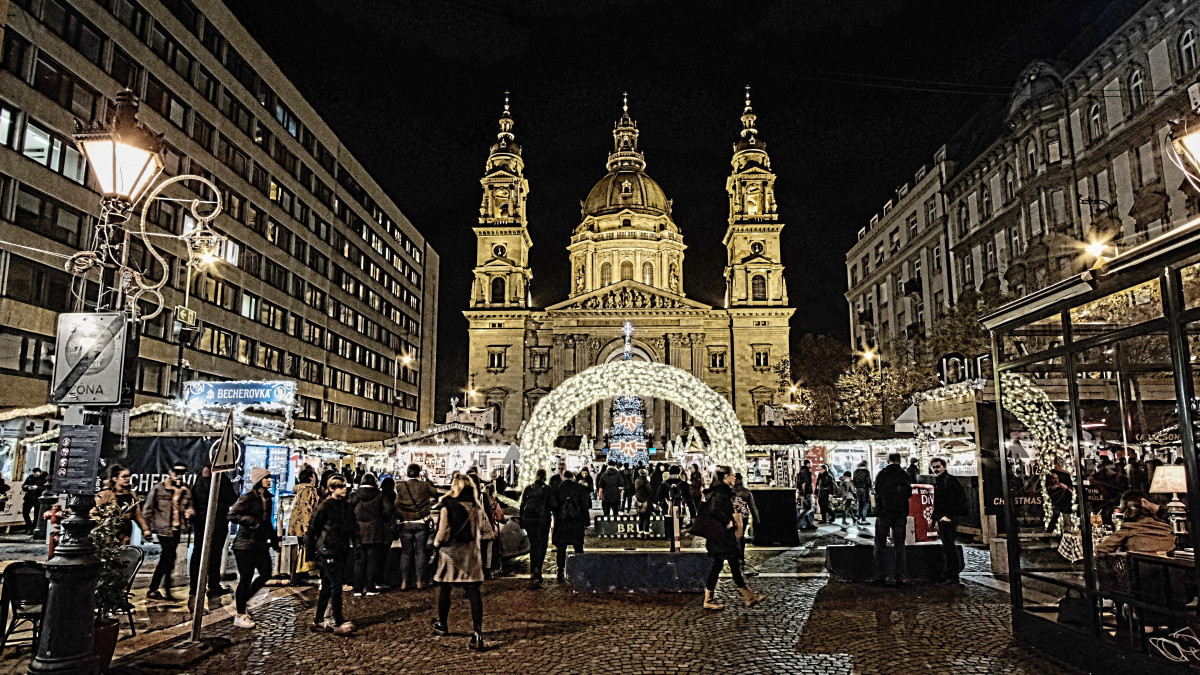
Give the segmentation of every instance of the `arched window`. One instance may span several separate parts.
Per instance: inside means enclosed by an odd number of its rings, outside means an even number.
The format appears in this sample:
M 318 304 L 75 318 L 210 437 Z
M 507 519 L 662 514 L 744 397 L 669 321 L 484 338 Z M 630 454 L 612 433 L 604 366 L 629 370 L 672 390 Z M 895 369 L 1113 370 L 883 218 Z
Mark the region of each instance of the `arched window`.
M 967 233 L 969 226 L 969 213 L 967 204 L 964 202 L 960 204 L 958 211 L 958 230 L 960 235 L 963 235 Z
M 1006 202 L 1013 200 L 1015 198 L 1016 184 L 1015 173 L 1010 165 L 1009 167 L 1006 167 L 1004 179 L 1004 197 Z
M 491 283 L 491 302 L 494 304 L 505 303 L 505 291 L 506 285 L 503 277 L 494 277 Z
M 1036 145 L 1033 140 L 1027 141 L 1026 150 L 1027 168 L 1031 176 L 1032 175 L 1037 173 L 1037 158 Z
M 649 286 L 653 286 L 654 280 L 654 274 L 652 262 L 646 261 L 642 267 L 642 282 Z
M 757 301 L 763 301 L 767 300 L 766 278 L 761 275 L 754 275 L 751 280 L 751 299 Z
M 601 266 L 601 287 L 612 284 L 612 267 L 610 263 L 606 262 Z
M 1195 33 L 1193 29 L 1189 28 L 1180 36 L 1179 45 L 1180 58 L 1182 70 L 1186 73 L 1196 68 L 1197 64 L 1197 51 Z
M 1144 95 L 1143 77 L 1141 69 L 1135 69 L 1129 78 L 1129 88 L 1131 103 L 1134 110 L 1140 109 L 1145 102 Z
M 633 279 L 633 263 L 627 260 L 621 263 L 621 280 L 629 280 Z
M 1102 125 L 1100 105 L 1098 103 L 1092 105 L 1089 111 L 1089 124 L 1090 140 L 1094 142 L 1103 136 L 1103 129 Z
M 986 218 L 991 216 L 993 208 L 992 203 L 992 196 L 989 188 L 985 186 L 981 191 L 981 200 L 983 216 Z

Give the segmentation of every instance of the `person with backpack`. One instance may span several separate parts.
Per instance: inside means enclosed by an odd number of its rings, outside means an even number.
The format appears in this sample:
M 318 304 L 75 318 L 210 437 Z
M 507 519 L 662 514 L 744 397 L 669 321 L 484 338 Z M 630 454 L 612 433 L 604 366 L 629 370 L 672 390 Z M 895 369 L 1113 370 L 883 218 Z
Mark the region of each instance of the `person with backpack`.
M 678 465 L 673 465 L 668 470 L 668 477 L 661 485 L 658 490 L 656 500 L 661 504 L 664 513 L 668 513 L 672 503 L 681 503 L 685 505 L 690 518 L 696 518 L 696 507 L 691 497 L 690 485 L 681 478 L 682 468 Z
M 720 610 L 725 607 L 715 599 L 715 589 L 724 565 L 728 562 L 733 579 L 747 607 L 751 607 L 763 601 L 764 597 L 753 592 L 745 583 L 741 570 L 740 550 L 736 533 L 744 526 L 741 514 L 736 511 L 734 504 L 734 493 L 735 475 L 729 466 L 718 466 L 711 487 L 703 493 L 705 499 L 700 508 L 696 522 L 708 528 L 698 534 L 705 537 L 706 549 L 713 561 L 706 583 L 706 590 L 703 609 Z
M 598 480 L 601 496 L 603 515 L 607 517 L 618 515 L 621 503 L 621 494 L 623 481 L 621 474 L 617 469 L 614 462 L 610 461 L 607 467 L 603 471 Z
M 587 488 L 578 483 L 572 471 L 566 471 L 563 475 L 563 483 L 550 495 L 550 508 L 553 514 L 553 542 L 556 548 L 557 580 L 560 584 L 565 581 L 565 567 L 568 546 L 573 546 L 576 554 L 582 554 L 586 529 L 590 523 L 588 505 L 590 500 Z
M 519 512 L 519 522 L 529 538 L 531 587 L 537 589 L 542 587 L 542 570 L 548 542 L 550 521 L 550 510 L 549 505 L 550 489 L 546 482 L 547 473 L 545 469 L 538 469 L 533 483 L 525 488 L 522 495 Z M 605 474 L 616 474 L 611 470 Z
M 354 506 L 350 505 L 346 497 L 349 489 L 344 476 L 334 474 L 330 479 L 328 485 L 329 494 L 317 507 L 305 532 L 304 543 L 310 560 L 315 560 L 320 570 L 321 582 L 312 629 L 316 632 L 332 632 L 336 635 L 350 635 L 355 629 L 354 623 L 344 620 L 342 603 L 343 578 L 352 543 L 359 543 L 361 528 L 356 519 Z M 332 610 L 333 624 L 324 621 L 327 608 Z
M 378 593 L 378 580 L 380 576 L 380 568 L 390 542 L 390 529 L 388 525 L 393 513 L 394 505 L 386 500 L 376 484 L 376 476 L 371 473 L 366 473 L 361 477 L 360 486 L 349 499 L 359 530 L 359 545 L 355 556 L 354 591 L 359 596 L 374 595 Z
M 438 561 L 434 579 L 439 585 L 438 615 L 430 624 L 436 635 L 448 635 L 448 619 L 452 587 L 462 587 L 468 599 L 472 617 L 472 634 L 467 648 L 476 651 L 484 651 L 482 632 L 483 611 L 480 590 L 483 579 L 483 565 L 480 543 L 484 518 L 474 483 L 468 476 L 460 474 L 453 477 L 449 493 L 439 502 L 440 519 L 434 544 L 438 549 Z
M 856 520 L 865 524 L 867 520 L 870 507 L 870 493 L 873 483 L 868 465 L 866 460 L 862 460 L 852 475 L 852 481 L 854 486 L 858 509 Z
M 888 463 L 875 478 L 876 503 L 877 507 L 874 544 L 874 578 L 871 585 L 901 585 L 905 583 L 906 567 L 905 539 L 910 497 L 912 493 L 912 481 L 907 472 L 901 466 L 901 453 L 893 452 L 888 455 Z M 889 533 L 892 538 L 895 550 L 893 575 L 889 576 L 886 569 L 886 546 Z

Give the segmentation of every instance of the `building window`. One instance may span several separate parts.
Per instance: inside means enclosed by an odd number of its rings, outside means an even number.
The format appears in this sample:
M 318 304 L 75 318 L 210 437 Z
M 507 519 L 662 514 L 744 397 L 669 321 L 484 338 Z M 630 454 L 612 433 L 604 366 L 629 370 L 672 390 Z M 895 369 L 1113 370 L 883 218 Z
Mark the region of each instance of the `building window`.
M 996 249 L 994 239 L 989 239 L 984 245 L 984 268 L 985 272 L 991 272 L 995 270 L 997 266 Z
M 935 245 L 932 251 L 932 257 L 933 269 L 936 271 L 942 271 L 942 250 L 940 245 Z
M 726 367 L 726 353 L 725 348 L 710 348 L 709 357 L 709 369 L 715 371 L 723 371 Z
M 487 367 L 489 371 L 498 371 L 506 369 L 506 347 L 488 347 L 488 363 Z
M 610 263 L 606 262 L 601 265 L 601 287 L 612 284 L 612 267 Z
M 757 301 L 763 301 L 767 300 L 766 278 L 761 275 L 756 275 L 752 277 L 751 282 L 752 300 Z
M 1144 96 L 1144 90 L 1143 75 L 1141 69 L 1135 69 L 1129 78 L 1129 90 L 1132 110 L 1137 110 L 1141 108 L 1145 101 Z
M 1016 188 L 1016 182 L 1015 173 L 1010 165 L 1009 167 L 1006 167 L 1004 178 L 1004 197 L 1006 202 L 1010 201 L 1015 198 Z
M 1060 162 L 1062 158 L 1060 142 L 1055 131 L 1055 135 L 1048 140 L 1046 146 L 1047 158 L 1047 162 L 1051 164 L 1056 164 Z
M 496 277 L 492 279 L 491 286 L 491 302 L 495 304 L 504 303 L 505 301 L 505 281 L 503 277 Z
M 989 188 L 985 186 L 981 191 L 981 200 L 983 217 L 987 218 L 991 216 L 993 211 L 992 200 L 992 196 Z
M 937 198 L 935 197 L 929 199 L 926 203 L 926 225 L 935 223 L 937 211 Z
M 58 173 L 79 184 L 84 184 L 86 177 L 86 164 L 82 155 L 77 149 L 74 143 L 30 120 L 26 125 L 23 148 L 23 154 L 34 161 Z
M 1186 73 L 1196 68 L 1197 62 L 1197 57 L 1195 33 L 1193 29 L 1189 28 L 1182 35 L 1179 41 L 1179 47 L 1182 70 Z
M 77 246 L 84 217 L 82 213 L 44 194 L 22 185 L 16 197 L 15 225 L 70 246 Z
M 754 345 L 753 358 L 754 369 L 760 371 L 769 369 L 770 365 L 770 346 L 760 346 Z
M 73 299 L 72 288 L 73 277 L 65 272 L 16 255 L 10 255 L 6 293 L 6 297 L 28 304 L 60 312 L 69 311 Z
M 92 90 L 84 85 L 61 66 L 43 54 L 39 54 L 36 66 L 33 87 L 85 122 L 91 121 L 95 113 L 95 103 L 97 96 Z
M 1027 142 L 1026 149 L 1027 169 L 1031 176 L 1037 173 L 1037 160 L 1036 145 L 1033 140 Z
M 621 280 L 633 280 L 633 264 L 629 260 L 622 262 L 621 267 Z
M 915 239 L 918 233 L 918 218 L 916 213 L 914 211 L 907 219 L 907 227 L 909 240 L 911 241 Z
M 1089 111 L 1089 124 L 1090 140 L 1094 142 L 1100 139 L 1103 134 L 1100 105 L 1098 103 L 1092 105 Z
M 858 265 L 852 265 L 850 273 L 851 286 L 857 285 L 859 280 L 858 273 Z
M 973 288 L 974 282 L 973 259 L 973 254 L 968 250 L 965 255 L 961 258 L 962 262 L 962 281 L 964 285 L 969 285 Z
M 654 272 L 652 263 L 648 261 L 643 263 L 642 270 L 642 282 L 646 285 L 653 286 L 654 280 Z
M 967 234 L 969 227 L 969 212 L 968 207 L 965 202 L 960 204 L 958 211 L 958 234 L 963 237 Z

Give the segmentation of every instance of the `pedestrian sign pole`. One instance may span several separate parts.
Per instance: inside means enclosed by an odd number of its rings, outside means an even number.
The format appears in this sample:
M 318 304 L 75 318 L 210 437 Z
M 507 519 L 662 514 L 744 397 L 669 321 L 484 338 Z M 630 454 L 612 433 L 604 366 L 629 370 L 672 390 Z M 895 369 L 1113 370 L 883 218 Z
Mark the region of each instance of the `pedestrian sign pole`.
M 235 432 L 234 412 L 230 410 L 226 425 L 216 447 L 210 468 L 211 472 L 204 536 L 200 543 L 201 549 L 201 561 L 195 585 L 191 639 L 194 642 L 199 640 L 205 605 L 210 556 L 220 481 L 219 473 L 234 470 L 240 458 Z

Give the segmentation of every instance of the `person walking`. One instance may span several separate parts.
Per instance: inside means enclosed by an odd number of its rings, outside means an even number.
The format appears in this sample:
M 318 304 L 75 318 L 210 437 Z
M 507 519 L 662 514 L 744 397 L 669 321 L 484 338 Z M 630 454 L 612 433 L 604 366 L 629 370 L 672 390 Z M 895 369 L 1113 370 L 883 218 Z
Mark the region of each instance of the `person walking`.
M 221 584 L 222 570 L 220 566 L 228 538 L 229 531 L 228 510 L 237 501 L 238 496 L 226 472 L 218 472 L 217 503 L 214 513 L 213 529 L 209 553 L 209 566 L 207 580 L 207 596 L 213 598 L 227 594 L 231 591 Z M 189 610 L 198 596 L 197 585 L 202 558 L 203 538 L 206 531 L 209 495 L 213 478 L 212 472 L 208 467 L 204 467 L 194 486 L 192 493 L 193 512 L 192 529 L 194 536 L 193 552 L 189 564 Z
M 407 478 L 399 483 L 396 488 L 395 513 L 400 524 L 401 553 L 400 557 L 401 575 L 401 590 L 408 590 L 412 588 L 422 589 L 426 587 L 427 571 L 427 546 L 433 523 L 431 516 L 433 502 L 437 495 L 437 490 L 426 478 L 421 477 L 422 467 L 412 462 L 406 469 Z
M 588 468 L 584 466 L 577 475 L 577 482 L 588 490 L 589 509 L 590 507 L 590 502 L 596 490 L 595 481 Z
M 797 517 L 797 530 L 802 531 L 817 531 L 813 516 L 814 511 L 813 496 L 813 483 L 809 460 L 803 460 L 803 464 L 798 472 L 796 483 L 798 512 Z
M 610 461 L 607 467 L 603 471 L 599 478 L 603 515 L 606 517 L 618 515 L 621 503 L 622 477 L 620 472 L 616 468 L 615 463 Z
M 622 511 L 627 513 L 633 510 L 635 498 L 636 480 L 637 470 L 630 464 L 626 464 L 621 472 L 622 504 Z
M 40 507 L 39 499 L 45 489 L 48 476 L 40 467 L 34 467 L 31 473 L 22 483 L 22 515 L 26 526 L 27 534 L 31 534 L 36 528 L 36 523 L 40 515 L 38 511 Z
M 565 580 L 565 568 L 568 546 L 573 546 L 576 554 L 582 554 L 586 529 L 590 523 L 587 488 L 579 483 L 571 470 L 563 473 L 563 483 L 550 495 L 550 506 L 553 517 L 553 542 L 556 548 L 557 582 L 562 584 Z
M 836 488 L 836 483 L 827 464 L 822 464 L 817 479 L 816 488 L 821 515 L 821 520 L 822 524 L 830 524 L 834 522 L 834 516 L 831 504 L 831 498 Z
M 668 513 L 673 489 L 678 492 L 682 502 L 686 505 L 688 516 L 694 519 L 696 514 L 696 506 L 691 497 L 690 485 L 681 478 L 682 468 L 677 465 L 672 465 L 668 471 L 669 477 L 662 483 L 656 495 L 656 500 L 661 506 L 664 513 Z
M 753 494 L 745 485 L 741 473 L 734 473 L 735 481 L 733 486 L 735 511 L 741 514 L 741 526 L 736 534 L 739 546 L 739 558 L 743 573 L 747 576 L 758 576 L 758 571 L 752 571 L 745 561 L 745 550 L 748 539 L 747 534 L 752 525 L 756 526 L 760 522 L 759 515 Z
M 843 504 L 843 508 L 841 520 L 841 525 L 847 525 L 847 517 L 850 517 L 855 525 L 859 524 L 858 517 L 857 496 L 857 492 L 850 472 L 846 470 L 838 483 L 838 495 L 841 499 Z
M 649 474 L 649 479 L 651 494 L 655 497 L 655 501 L 658 501 L 657 496 L 659 493 L 659 489 L 667 476 L 666 472 L 666 468 L 664 464 L 660 462 L 652 467 Z
M 650 535 L 650 521 L 654 511 L 652 499 L 653 495 L 646 469 L 638 469 L 638 475 L 634 482 L 635 509 L 639 519 L 638 524 L 638 533 L 641 538 Z
M 255 467 L 251 469 L 252 490 L 241 496 L 229 511 L 229 521 L 240 526 L 232 546 L 238 570 L 239 580 L 235 593 L 235 613 L 234 626 L 251 630 L 257 624 L 248 616 L 247 607 L 249 599 L 263 587 L 271 575 L 272 565 L 269 549 L 279 550 L 278 536 L 272 522 L 273 511 L 272 478 L 267 468 Z
M 148 493 L 142 509 L 143 514 L 150 526 L 150 532 L 157 540 L 161 548 L 159 560 L 152 574 L 149 589 L 146 595 L 147 600 L 161 600 L 176 601 L 175 597 L 171 594 L 172 576 L 182 532 L 186 529 L 189 520 L 194 514 L 191 504 L 191 494 L 183 479 L 187 469 L 185 464 L 176 463 L 163 480 L 155 484 Z
M 316 508 L 321 500 L 316 485 L 317 474 L 311 467 L 305 466 L 297 477 L 294 493 L 293 505 L 287 531 L 287 535 L 297 537 L 297 550 L 290 576 L 289 585 L 299 585 L 313 567 L 313 558 L 308 555 L 309 548 L 305 544 L 307 531 L 313 518 Z
M 968 504 L 965 491 L 957 479 L 948 472 L 948 465 L 945 459 L 937 457 L 931 460 L 931 468 L 935 476 L 934 487 L 934 504 L 931 519 L 937 524 L 939 539 L 943 547 L 945 566 L 944 574 L 937 583 L 943 585 L 960 583 L 959 575 L 962 570 L 962 565 L 958 553 L 956 538 L 959 520 L 968 513 Z
M 753 592 L 746 584 L 742 576 L 737 533 L 741 516 L 735 509 L 733 488 L 735 477 L 731 468 L 727 466 L 717 466 L 712 486 L 703 494 L 708 504 L 708 510 L 711 517 L 721 529 L 721 536 L 705 538 L 707 552 L 713 561 L 706 583 L 706 590 L 703 609 L 720 610 L 725 607 L 715 599 L 715 591 L 719 576 L 725 564 L 729 564 L 732 577 L 747 607 L 753 606 L 763 601 L 764 597 Z
M 912 492 L 912 482 L 908 474 L 901 466 L 901 454 L 895 452 L 888 455 L 888 463 L 874 479 L 877 507 L 874 544 L 874 578 L 871 585 L 889 584 L 888 579 L 893 579 L 889 585 L 900 585 L 905 583 L 906 565 L 905 539 L 910 496 Z M 886 544 L 890 533 L 895 551 L 893 576 L 889 577 L 886 568 Z
M 873 483 L 866 459 L 859 463 L 852 476 L 857 504 L 856 521 L 866 524 L 870 506 L 870 494 Z
M 360 543 L 361 526 L 356 520 L 353 506 L 349 504 L 347 497 L 350 488 L 342 475 L 333 475 L 328 482 L 329 494 L 315 510 L 310 524 L 306 529 L 304 537 L 304 547 L 308 552 L 308 558 L 317 562 L 321 577 L 319 594 L 312 629 L 316 632 L 331 632 L 337 635 L 350 635 L 355 629 L 355 625 L 344 618 L 342 598 L 344 575 L 352 544 Z M 327 608 L 332 611 L 333 619 L 332 625 L 325 620 Z
M 481 525 L 480 547 L 482 562 L 482 568 L 485 581 L 493 579 L 492 568 L 499 528 L 493 516 L 493 501 L 482 489 L 482 484 L 475 467 L 471 467 L 466 474 L 474 486 L 481 511 L 480 527 Z
M 519 523 L 529 537 L 531 587 L 537 589 L 542 587 L 542 569 L 547 548 L 551 515 L 550 504 L 551 491 L 546 482 L 546 469 L 538 469 L 533 483 L 525 488 L 522 495 L 519 511 Z M 605 472 L 606 477 L 610 475 L 618 476 L 614 469 Z
M 354 570 L 354 592 L 360 596 L 374 595 L 378 593 L 378 582 L 381 562 L 390 542 L 386 537 L 390 529 L 387 525 L 392 517 L 394 505 L 386 502 L 377 485 L 376 475 L 365 472 L 360 482 L 360 486 L 349 498 L 359 530 L 359 545 L 356 550 Z
M 439 551 L 435 580 L 439 585 L 438 617 L 431 622 L 431 627 L 437 635 L 448 635 L 448 620 L 452 587 L 463 587 L 470 605 L 472 620 L 472 635 L 467 647 L 475 651 L 484 651 L 485 647 L 482 635 L 483 610 L 480 589 L 483 577 L 480 541 L 483 516 L 474 484 L 465 474 L 453 477 L 450 492 L 437 504 L 440 513 L 438 530 L 434 542 Z M 544 471 L 539 471 L 539 478 L 544 478 Z
M 113 503 L 124 512 L 118 530 L 118 535 L 121 545 L 129 545 L 132 535 L 135 520 L 146 539 L 150 536 L 150 528 L 142 513 L 142 499 L 131 487 L 131 470 L 118 464 L 112 464 L 108 470 L 107 487 L 96 495 L 95 507 L 91 514 L 93 519 L 98 519 L 100 509 L 109 503 Z

